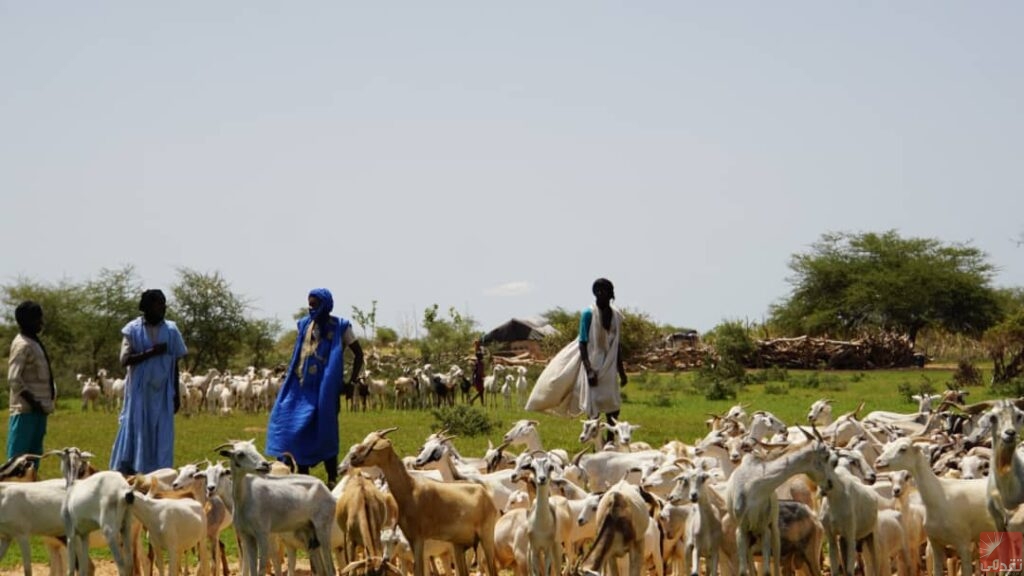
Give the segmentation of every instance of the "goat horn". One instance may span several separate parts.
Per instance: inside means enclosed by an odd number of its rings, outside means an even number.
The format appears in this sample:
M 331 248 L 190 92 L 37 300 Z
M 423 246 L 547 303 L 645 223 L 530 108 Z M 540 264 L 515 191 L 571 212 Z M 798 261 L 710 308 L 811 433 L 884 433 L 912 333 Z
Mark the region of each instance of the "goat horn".
M 862 401 L 861 402 L 853 413 L 852 417 L 855 419 L 858 419 L 860 411 L 862 410 L 866 402 Z
M 234 444 L 232 442 L 228 442 L 220 445 L 216 447 L 211 451 L 216 452 L 220 452 L 221 449 L 226 448 L 232 448 Z
M 527 423 L 531 425 L 536 427 L 539 426 L 539 421 L 535 420 L 528 420 Z
M 797 427 L 804 435 L 808 441 L 812 441 L 815 440 L 815 437 L 809 433 L 806 429 L 801 426 L 797 425 Z
M 588 444 L 573 457 L 572 461 L 574 465 L 579 466 L 579 461 L 584 454 L 589 451 L 593 448 L 593 444 Z
M 684 457 L 677 457 L 673 462 L 673 464 L 687 464 L 692 467 L 696 467 L 695 466 L 694 462 L 688 458 Z
M 398 427 L 391 427 L 381 430 L 377 431 L 377 434 L 382 437 L 384 437 L 388 434 L 394 431 L 398 430 Z

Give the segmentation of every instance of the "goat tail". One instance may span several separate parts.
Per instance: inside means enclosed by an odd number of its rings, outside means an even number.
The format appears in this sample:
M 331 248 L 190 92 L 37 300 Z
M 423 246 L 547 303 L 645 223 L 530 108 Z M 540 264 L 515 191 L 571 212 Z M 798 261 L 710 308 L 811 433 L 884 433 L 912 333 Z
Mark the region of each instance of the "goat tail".
M 587 561 L 598 550 L 597 554 L 591 565 L 590 571 L 595 572 L 600 572 L 600 568 L 603 564 L 606 556 L 612 543 L 614 536 L 611 532 L 612 528 L 612 523 L 607 521 L 602 523 L 595 537 L 593 545 L 587 553 L 578 563 L 584 567 Z

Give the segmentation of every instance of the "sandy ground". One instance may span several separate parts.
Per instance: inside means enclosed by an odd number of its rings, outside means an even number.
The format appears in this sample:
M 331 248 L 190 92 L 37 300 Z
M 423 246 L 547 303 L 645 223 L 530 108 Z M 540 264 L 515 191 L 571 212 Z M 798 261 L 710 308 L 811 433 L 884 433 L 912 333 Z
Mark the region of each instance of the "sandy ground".
M 118 574 L 116 566 L 111 560 L 99 560 L 93 559 L 96 568 L 94 574 L 97 576 L 117 576 Z M 297 560 L 297 567 L 296 572 L 297 576 L 307 576 L 311 574 L 308 561 L 304 559 Z M 33 564 L 32 570 L 33 576 L 50 576 L 49 564 L 43 564 Z M 20 566 L 15 569 L 4 569 L 0 570 L 0 575 L 5 576 L 22 576 L 23 572 Z M 237 564 L 229 564 L 230 569 L 233 576 L 238 574 L 237 568 Z M 189 570 L 189 574 L 195 574 L 194 568 Z M 157 574 L 156 569 L 152 574 Z

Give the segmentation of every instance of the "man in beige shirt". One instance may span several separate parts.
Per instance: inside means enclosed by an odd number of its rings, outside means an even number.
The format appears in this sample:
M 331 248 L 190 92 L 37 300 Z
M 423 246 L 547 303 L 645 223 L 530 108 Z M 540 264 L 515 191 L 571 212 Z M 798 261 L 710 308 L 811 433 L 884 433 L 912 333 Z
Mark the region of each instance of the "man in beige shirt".
M 8 459 L 23 454 L 42 454 L 48 414 L 53 412 L 55 405 L 55 389 L 48 357 L 38 335 L 43 327 L 43 310 L 37 302 L 24 301 L 15 309 L 15 318 L 20 330 L 11 343 L 8 378 L 10 387 L 10 411 L 7 450 Z

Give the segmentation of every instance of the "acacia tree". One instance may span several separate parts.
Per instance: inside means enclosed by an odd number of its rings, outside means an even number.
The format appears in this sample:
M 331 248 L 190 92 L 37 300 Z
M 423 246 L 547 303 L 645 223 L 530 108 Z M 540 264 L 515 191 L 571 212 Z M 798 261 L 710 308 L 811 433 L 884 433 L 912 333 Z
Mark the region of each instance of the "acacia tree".
M 202 273 L 186 268 L 178 268 L 178 282 L 172 286 L 173 302 L 167 314 L 175 319 L 184 340 L 190 349 L 186 360 L 188 370 L 193 371 L 198 367 L 212 366 L 222 368 L 228 366 L 231 359 L 239 352 L 246 337 L 247 327 L 246 312 L 249 306 L 246 300 L 232 291 L 229 284 L 218 272 Z
M 881 233 L 826 233 L 813 246 L 809 253 L 793 255 L 789 265 L 794 274 L 788 281 L 795 287 L 789 298 L 772 308 L 772 323 L 791 334 L 849 336 L 865 329 L 878 329 L 903 334 L 913 342 L 924 327 L 936 327 L 952 332 L 979 336 L 1000 318 L 1000 310 L 994 289 L 990 285 L 994 269 L 981 250 L 964 244 L 944 244 L 935 239 L 900 237 L 894 230 Z
M 111 368 L 120 364 L 118 358 L 122 337 L 121 330 L 126 323 L 139 314 L 138 301 L 142 291 L 141 282 L 136 273 L 134 266 L 126 265 L 119 269 L 102 269 L 96 278 L 85 283 L 81 290 L 82 300 L 80 309 L 85 317 L 82 326 L 82 345 L 86 347 L 91 363 L 90 370 L 95 371 L 101 367 Z

